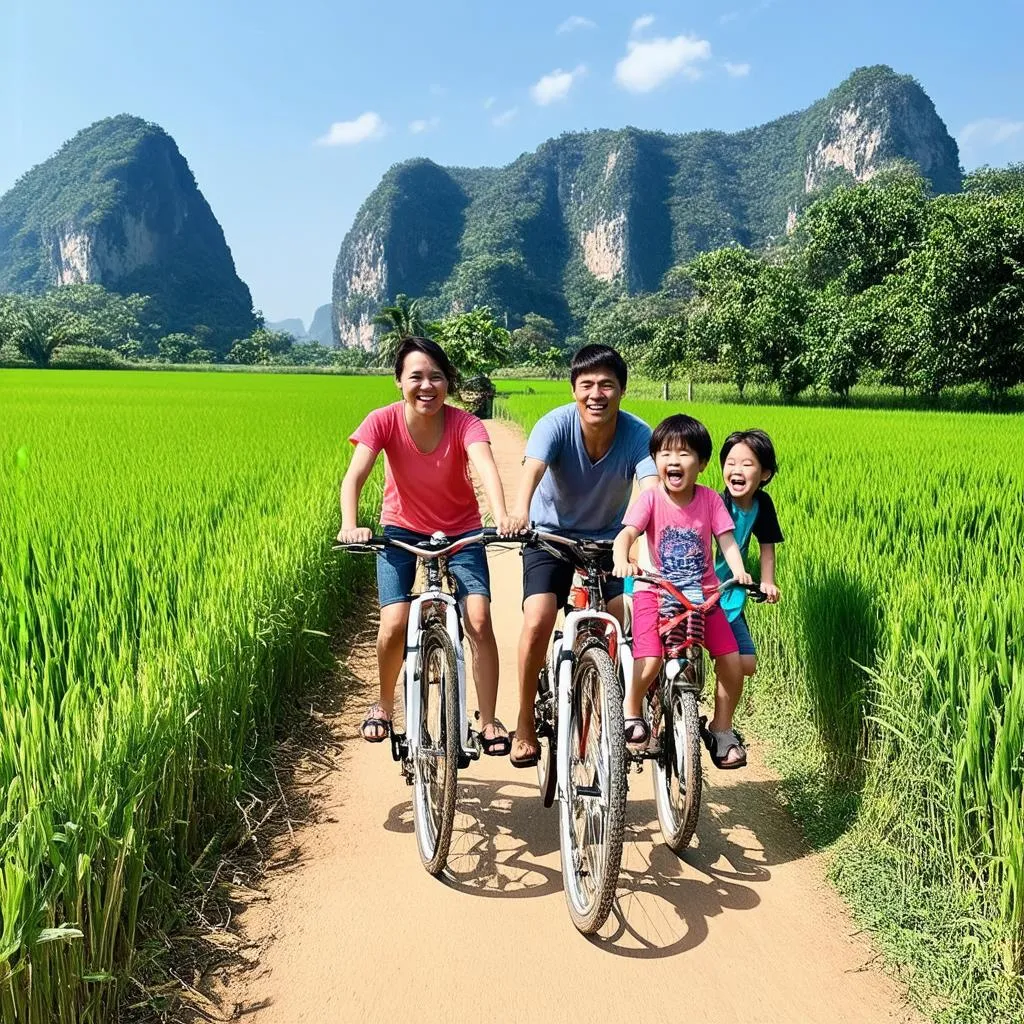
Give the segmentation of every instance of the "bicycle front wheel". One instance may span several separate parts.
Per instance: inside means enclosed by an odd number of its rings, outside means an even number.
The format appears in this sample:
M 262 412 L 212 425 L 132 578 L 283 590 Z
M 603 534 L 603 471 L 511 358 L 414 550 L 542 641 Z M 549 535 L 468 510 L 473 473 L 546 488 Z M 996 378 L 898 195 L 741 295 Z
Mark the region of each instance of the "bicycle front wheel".
M 614 898 L 620 869 L 625 815 L 626 783 L 622 686 L 612 660 L 603 645 L 596 642 L 581 651 L 573 674 L 569 729 L 569 775 L 566 795 L 560 805 L 560 832 L 563 881 L 570 915 L 576 928 L 583 934 L 594 934 L 606 920 Z
M 702 790 L 701 747 L 698 704 L 696 694 L 677 685 L 662 687 L 661 756 L 656 760 L 653 775 L 655 800 L 661 831 L 666 844 L 678 855 L 688 847 L 695 832 L 699 815 Z
M 413 756 L 413 793 L 414 825 L 421 860 L 430 874 L 437 875 L 445 870 L 450 846 L 457 801 L 457 774 L 459 753 L 458 688 L 456 654 L 448 633 L 440 624 L 432 624 L 424 631 L 421 646 L 420 676 L 421 712 L 419 748 Z

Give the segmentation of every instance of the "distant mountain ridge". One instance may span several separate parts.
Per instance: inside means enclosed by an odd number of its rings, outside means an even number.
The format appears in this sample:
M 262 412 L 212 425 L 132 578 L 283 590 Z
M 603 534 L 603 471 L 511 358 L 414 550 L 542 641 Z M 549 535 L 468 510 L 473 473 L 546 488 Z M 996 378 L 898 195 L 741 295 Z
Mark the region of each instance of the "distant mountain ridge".
M 430 316 L 486 302 L 518 318 L 530 311 L 547 316 L 567 330 L 577 326 L 597 295 L 610 289 L 630 292 L 655 290 L 668 268 L 701 252 L 734 242 L 759 247 L 788 231 L 811 196 L 840 182 L 864 181 L 893 161 L 913 161 L 937 193 L 959 190 L 961 174 L 957 147 L 926 93 L 913 79 L 882 66 L 859 69 L 827 96 L 805 110 L 738 133 L 708 131 L 678 135 L 629 128 L 564 134 L 502 168 L 446 168 L 422 158 L 393 166 L 362 206 L 340 247 L 333 280 L 333 332 L 341 344 L 372 345 L 374 312 L 400 292 L 422 298 Z
M 31 169 L 0 199 L 0 292 L 37 293 L 58 285 L 93 282 L 120 293 L 138 292 L 154 297 L 152 313 L 165 332 L 180 331 L 205 333 L 204 344 L 223 355 L 233 340 L 248 335 L 255 327 L 250 290 L 239 278 L 221 228 L 173 139 L 160 127 L 128 114 L 99 121 L 75 135 L 51 158 Z
M 330 346 L 334 344 L 331 326 L 331 304 L 327 303 L 317 308 L 310 323 L 308 331 L 300 318 L 287 318 L 281 321 L 267 322 L 266 327 L 271 330 L 289 333 L 299 341 L 317 342 L 325 346 Z

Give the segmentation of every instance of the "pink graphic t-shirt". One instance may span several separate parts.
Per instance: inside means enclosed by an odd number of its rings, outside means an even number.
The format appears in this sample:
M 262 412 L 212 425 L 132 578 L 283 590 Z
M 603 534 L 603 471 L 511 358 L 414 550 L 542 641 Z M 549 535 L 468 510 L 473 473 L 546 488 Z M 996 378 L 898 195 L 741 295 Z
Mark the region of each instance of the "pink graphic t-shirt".
M 668 497 L 662 486 L 641 493 L 625 514 L 623 523 L 646 534 L 648 553 L 655 570 L 690 596 L 710 592 L 718 586 L 712 553 L 711 539 L 734 529 L 734 524 L 720 494 L 711 489 L 698 484 L 689 505 L 681 508 Z
M 484 424 L 473 415 L 447 404 L 443 408 L 444 430 L 438 446 L 428 454 L 420 451 L 411 437 L 405 419 L 405 403 L 400 401 L 370 413 L 350 437 L 351 443 L 365 445 L 376 453 L 385 453 L 385 487 L 381 517 L 381 524 L 397 526 L 427 535 L 439 530 L 450 537 L 479 529 L 481 518 L 468 467 L 468 446 L 477 442 L 490 443 Z

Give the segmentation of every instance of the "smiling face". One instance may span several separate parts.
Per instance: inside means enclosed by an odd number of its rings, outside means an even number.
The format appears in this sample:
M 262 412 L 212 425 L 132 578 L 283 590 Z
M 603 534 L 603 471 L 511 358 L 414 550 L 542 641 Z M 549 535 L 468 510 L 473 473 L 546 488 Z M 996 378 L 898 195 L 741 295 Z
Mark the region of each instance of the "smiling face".
M 414 351 L 406 355 L 398 383 L 407 406 L 415 413 L 423 415 L 433 415 L 441 410 L 448 392 L 448 381 L 440 368 L 430 357 L 419 351 Z
M 691 494 L 701 471 L 706 467 L 706 463 L 683 440 L 669 440 L 655 453 L 654 458 L 659 477 L 668 494 L 674 498 L 685 498 Z
M 733 499 L 742 502 L 750 501 L 762 483 L 766 482 L 771 476 L 770 472 L 764 469 L 753 450 L 745 443 L 739 442 L 729 450 L 723 465 L 723 475 L 726 487 Z
M 624 392 L 615 374 L 610 368 L 598 367 L 594 370 L 581 373 L 577 378 L 573 386 L 573 393 L 581 421 L 585 426 L 594 427 L 604 426 L 615 422 Z

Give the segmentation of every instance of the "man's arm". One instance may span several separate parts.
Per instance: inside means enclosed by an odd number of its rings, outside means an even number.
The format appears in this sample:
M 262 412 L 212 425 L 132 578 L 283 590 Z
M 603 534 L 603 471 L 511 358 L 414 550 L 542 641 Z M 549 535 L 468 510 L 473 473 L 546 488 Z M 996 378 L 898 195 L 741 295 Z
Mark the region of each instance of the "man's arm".
M 518 492 L 510 515 L 528 524 L 530 505 L 534 494 L 548 468 L 547 463 L 538 459 L 526 456 L 523 461 L 523 468 L 520 474 Z

